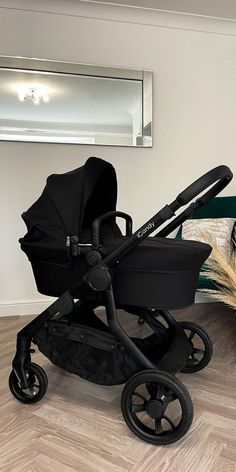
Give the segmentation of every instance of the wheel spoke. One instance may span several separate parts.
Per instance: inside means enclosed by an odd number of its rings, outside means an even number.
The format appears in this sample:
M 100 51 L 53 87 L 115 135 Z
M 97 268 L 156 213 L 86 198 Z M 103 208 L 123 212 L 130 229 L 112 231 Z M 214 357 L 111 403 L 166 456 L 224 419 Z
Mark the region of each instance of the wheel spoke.
M 195 348 L 193 350 L 193 354 L 203 354 L 204 356 L 205 352 L 205 351 L 201 349 Z
M 191 355 L 188 360 L 187 363 L 187 365 L 195 366 L 196 365 L 200 362 L 197 358 L 194 357 L 194 355 Z
M 142 402 L 146 402 L 146 400 L 145 396 L 136 391 L 135 391 L 131 394 L 134 396 L 136 396 L 142 400 L 144 401 Z
M 157 397 L 158 399 L 162 398 L 165 394 L 164 393 L 164 386 L 163 384 L 159 384 L 158 387 L 157 393 Z
M 151 399 L 157 399 L 157 397 L 158 385 L 153 383 L 147 383 L 146 385 L 146 389 L 148 393 L 149 394 Z
M 145 405 L 144 403 L 138 404 L 133 404 L 132 402 L 132 412 L 135 413 L 141 412 L 145 411 Z
M 161 423 L 161 419 L 155 419 L 155 434 L 159 434 L 163 432 L 162 424 Z
M 39 386 L 38 385 L 34 385 L 30 384 L 25 388 L 22 388 L 20 384 L 18 383 L 19 388 L 23 391 L 29 390 L 35 388 L 33 387 L 37 387 L 39 390 Z
M 173 422 L 168 416 L 164 415 L 163 414 L 163 419 L 164 419 L 171 425 L 172 429 L 175 429 L 175 424 Z
M 165 410 L 169 404 L 170 403 L 176 400 L 177 398 L 175 394 L 173 393 L 175 392 L 171 392 L 167 394 L 165 394 L 164 402 Z
M 165 386 L 162 384 L 152 384 L 152 386 L 149 392 L 152 400 L 163 399 L 163 398 L 165 395 Z
M 188 336 L 189 341 L 193 341 L 192 340 L 196 333 L 195 331 L 191 330 L 189 337 Z
M 37 384 L 33 384 L 29 386 L 28 389 L 29 390 L 31 395 L 33 396 L 37 395 L 40 389 L 40 386 Z

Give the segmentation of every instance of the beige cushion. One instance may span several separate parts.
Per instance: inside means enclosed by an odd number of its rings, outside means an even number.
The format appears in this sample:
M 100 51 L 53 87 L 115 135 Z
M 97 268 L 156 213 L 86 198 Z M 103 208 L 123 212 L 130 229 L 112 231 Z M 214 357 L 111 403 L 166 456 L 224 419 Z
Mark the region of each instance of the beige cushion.
M 232 235 L 235 222 L 235 218 L 207 218 L 205 219 L 191 219 L 184 222 L 182 226 L 182 238 L 188 240 L 205 241 L 202 233 L 206 232 L 210 233 L 223 253 L 225 254 L 229 253 L 232 249 Z

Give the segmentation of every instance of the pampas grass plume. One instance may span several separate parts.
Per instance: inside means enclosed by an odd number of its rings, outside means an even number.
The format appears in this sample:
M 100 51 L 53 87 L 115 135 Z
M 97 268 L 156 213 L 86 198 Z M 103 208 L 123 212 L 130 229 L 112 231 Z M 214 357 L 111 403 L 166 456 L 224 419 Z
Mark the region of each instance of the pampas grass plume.
M 236 309 L 236 246 L 233 250 L 228 252 L 228 254 L 224 254 L 220 249 L 214 237 L 208 232 L 201 232 L 202 240 L 212 246 L 212 251 L 206 263 L 207 269 L 200 273 L 202 276 L 213 281 L 217 288 L 218 289 L 201 289 L 201 291 L 208 294 L 218 301 L 222 302 L 234 309 Z

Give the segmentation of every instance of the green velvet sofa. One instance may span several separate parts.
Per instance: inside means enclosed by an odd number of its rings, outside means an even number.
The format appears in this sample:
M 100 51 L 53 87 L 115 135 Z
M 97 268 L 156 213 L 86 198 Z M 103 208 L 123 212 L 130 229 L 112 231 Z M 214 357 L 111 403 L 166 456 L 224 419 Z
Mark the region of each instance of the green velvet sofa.
M 227 196 L 225 197 L 217 197 L 213 199 L 207 204 L 197 210 L 194 214 L 192 218 L 194 219 L 213 218 L 236 218 L 236 196 Z M 208 279 L 201 275 L 198 282 L 198 289 L 207 288 L 211 288 L 209 289 L 215 288 L 214 284 Z M 182 227 L 180 227 L 176 236 L 179 240 L 182 236 Z M 204 272 L 204 266 L 203 269 Z

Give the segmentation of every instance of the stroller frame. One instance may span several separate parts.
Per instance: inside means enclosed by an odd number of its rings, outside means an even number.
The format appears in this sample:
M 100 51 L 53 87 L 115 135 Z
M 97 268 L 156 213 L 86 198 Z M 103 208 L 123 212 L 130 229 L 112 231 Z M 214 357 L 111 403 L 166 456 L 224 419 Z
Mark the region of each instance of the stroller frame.
M 29 378 L 26 374 L 26 367 L 31 361 L 31 355 L 34 351 L 30 346 L 35 333 L 51 319 L 58 319 L 71 312 L 75 304 L 73 296 L 75 292 L 83 299 L 83 293 L 88 285 L 94 290 L 103 293 L 106 310 L 107 322 L 111 332 L 144 369 L 148 369 L 152 377 L 159 367 L 146 357 L 122 328 L 118 320 L 109 268 L 118 263 L 120 259 L 133 249 L 165 222 L 175 216 L 175 212 L 190 202 L 205 190 L 208 190 L 199 198 L 190 205 L 155 235 L 163 237 L 168 235 L 195 212 L 199 207 L 204 205 L 228 185 L 233 176 L 231 170 L 226 166 L 222 165 L 215 168 L 205 174 L 181 192 L 173 202 L 165 206 L 136 231 L 132 235 L 132 220 L 130 216 L 122 212 L 116 211 L 109 212 L 97 218 L 92 224 L 92 244 L 79 244 L 75 237 L 71 242 L 73 251 L 86 253 L 86 260 L 88 268 L 87 273 L 68 290 L 64 293 L 44 311 L 28 324 L 17 334 L 16 351 L 12 364 L 14 373 L 17 379 L 19 387 L 23 390 L 29 388 Z M 100 229 L 104 221 L 115 217 L 125 218 L 126 224 L 126 233 L 127 237 L 123 243 L 103 259 L 100 250 Z M 170 327 L 175 327 L 179 324 L 167 310 L 157 310 L 153 313 L 150 309 L 149 315 L 152 319 L 152 327 L 155 326 L 155 317 L 158 312 Z M 159 443 L 143 437 L 141 438 L 150 442 Z M 167 440 L 161 444 L 173 442 Z

